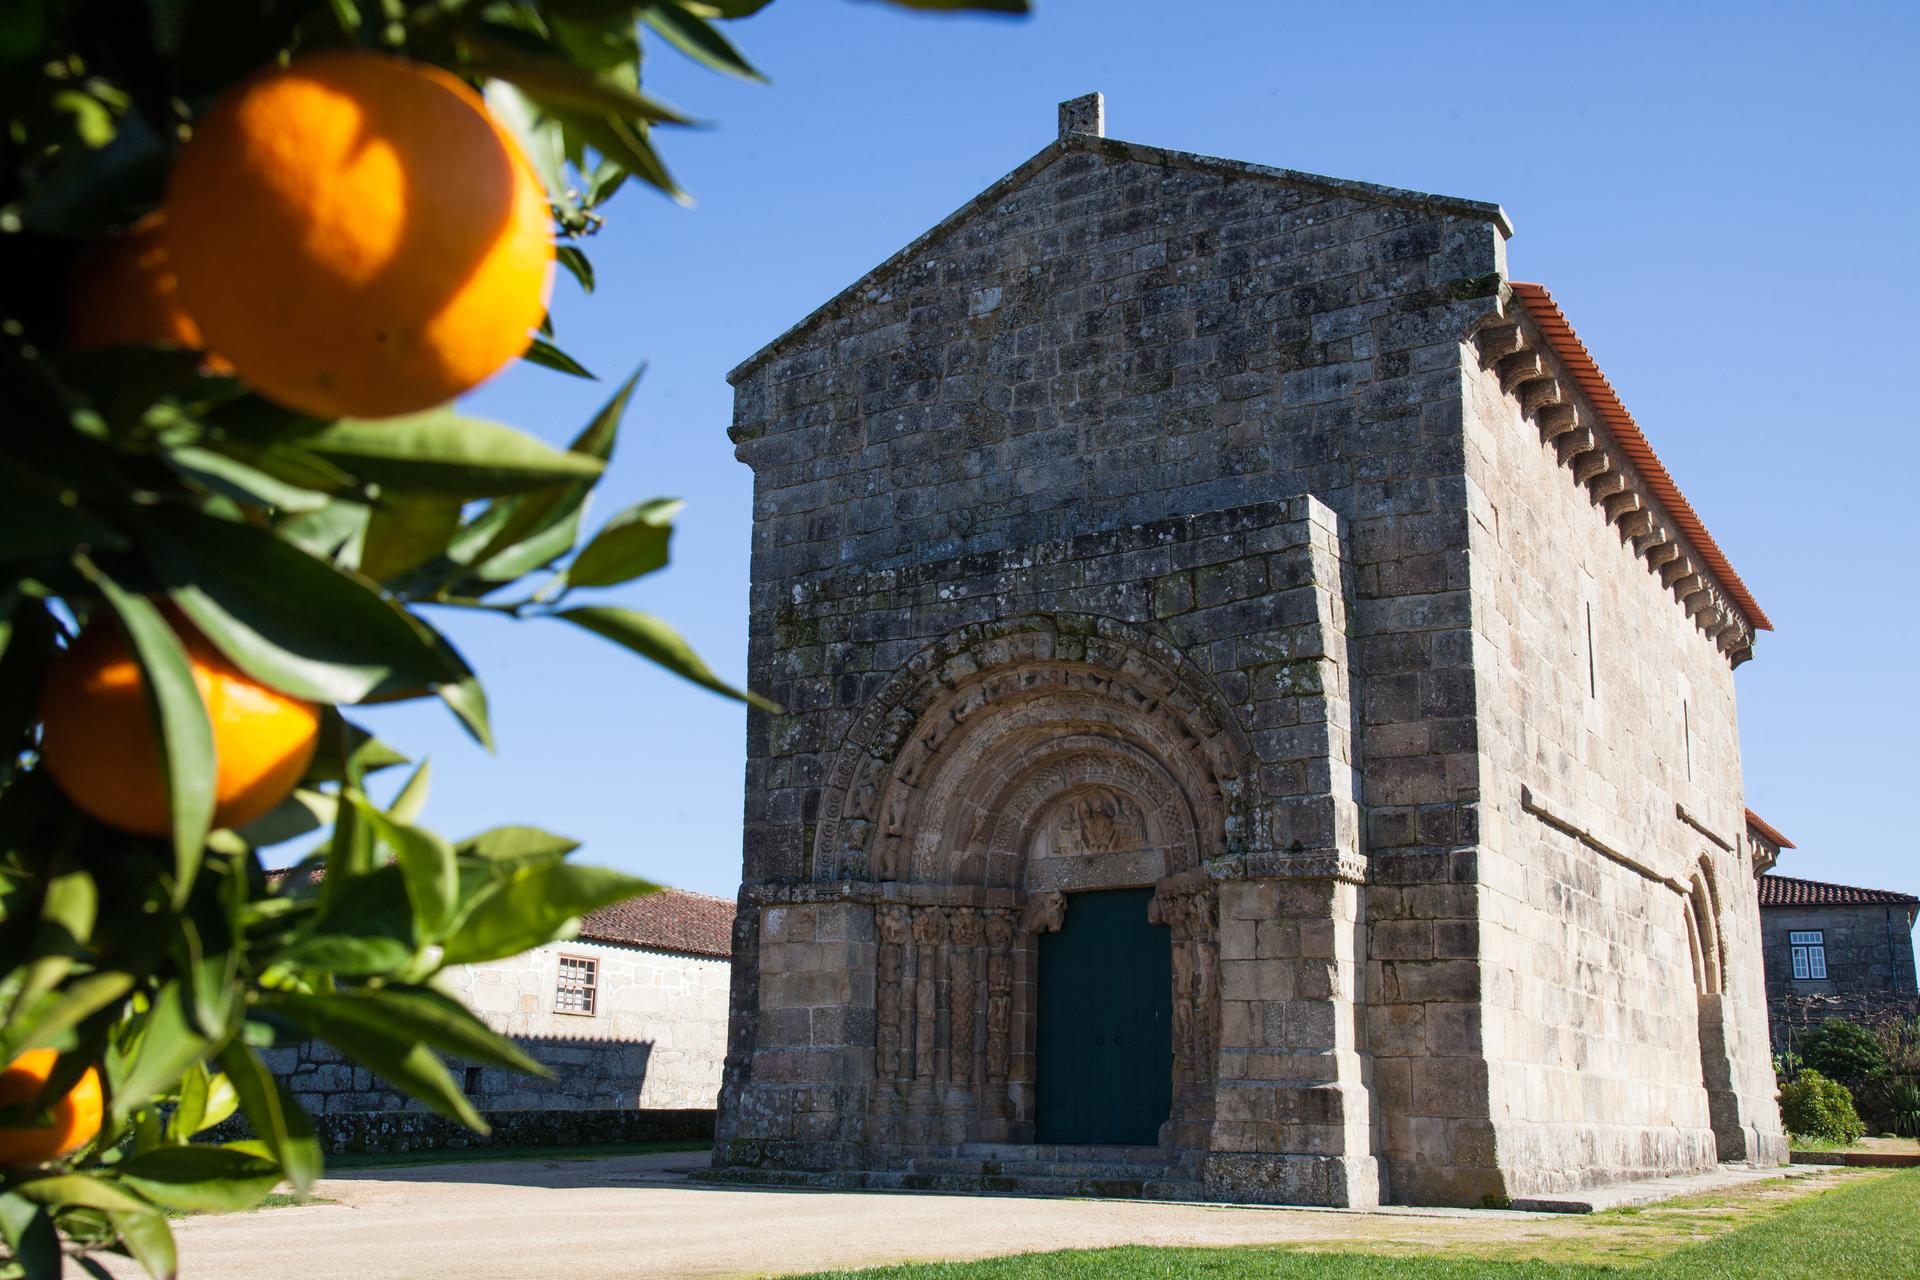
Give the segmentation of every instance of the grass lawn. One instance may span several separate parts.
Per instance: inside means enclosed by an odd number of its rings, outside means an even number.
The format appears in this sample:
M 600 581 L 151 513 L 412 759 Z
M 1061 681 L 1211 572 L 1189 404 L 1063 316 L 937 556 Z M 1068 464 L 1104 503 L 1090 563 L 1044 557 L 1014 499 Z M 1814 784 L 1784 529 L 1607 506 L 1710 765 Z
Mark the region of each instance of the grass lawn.
M 1782 1280 L 1920 1276 L 1920 1171 L 1846 1176 L 1829 1188 L 1810 1192 L 1783 1182 L 1556 1222 L 1527 1240 L 1494 1245 L 1468 1244 L 1415 1251 L 1403 1246 L 1389 1253 L 1362 1240 L 1323 1247 L 1130 1248 L 1033 1254 L 967 1263 L 940 1263 L 819 1274 L 810 1280 L 1198 1280 L 1624 1280 Z
M 587 1160 L 615 1157 L 685 1152 L 709 1152 L 713 1146 L 710 1141 L 694 1142 L 642 1142 L 541 1146 L 495 1146 L 374 1154 L 340 1153 L 325 1157 L 326 1173 L 370 1169 L 413 1167 L 458 1163 L 548 1160 Z

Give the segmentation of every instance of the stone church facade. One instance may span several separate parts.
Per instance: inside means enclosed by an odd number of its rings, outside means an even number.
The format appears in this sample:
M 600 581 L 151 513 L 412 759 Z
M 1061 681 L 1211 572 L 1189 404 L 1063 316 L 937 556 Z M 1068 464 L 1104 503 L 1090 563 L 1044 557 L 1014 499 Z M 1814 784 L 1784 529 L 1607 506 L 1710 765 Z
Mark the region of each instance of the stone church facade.
M 864 1185 L 1055 1190 L 1341 1205 L 1510 1203 L 1619 1179 L 1785 1157 L 1770 1065 L 1732 673 L 1768 623 L 1544 289 L 1508 280 L 1506 215 L 1496 207 L 1107 140 L 1095 97 L 1064 105 L 1059 139 L 733 371 L 736 452 L 755 472 L 749 676 L 783 711 L 750 718 L 744 864 L 716 1161 L 729 1177 Z

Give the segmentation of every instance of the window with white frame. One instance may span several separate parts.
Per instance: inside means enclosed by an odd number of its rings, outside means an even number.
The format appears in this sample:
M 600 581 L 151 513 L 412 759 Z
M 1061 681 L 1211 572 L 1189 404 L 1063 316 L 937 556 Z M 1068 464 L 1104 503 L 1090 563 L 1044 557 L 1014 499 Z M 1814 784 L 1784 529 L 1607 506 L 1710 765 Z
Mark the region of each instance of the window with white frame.
M 1788 935 L 1791 951 L 1793 977 L 1797 980 L 1823 980 L 1827 978 L 1827 971 L 1823 931 L 1793 931 Z
M 559 1012 L 590 1016 L 595 1013 L 597 992 L 597 960 L 587 957 L 562 955 L 559 959 L 558 978 L 555 1009 Z

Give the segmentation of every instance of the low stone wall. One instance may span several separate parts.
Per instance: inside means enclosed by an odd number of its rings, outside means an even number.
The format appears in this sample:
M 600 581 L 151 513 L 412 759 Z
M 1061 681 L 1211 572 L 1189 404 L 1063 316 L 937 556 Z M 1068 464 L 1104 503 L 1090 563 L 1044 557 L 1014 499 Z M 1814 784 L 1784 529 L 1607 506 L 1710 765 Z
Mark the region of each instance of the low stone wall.
M 384 1154 L 497 1147 L 540 1147 L 642 1142 L 707 1143 L 713 1139 L 714 1109 L 568 1109 L 493 1110 L 482 1114 L 492 1133 L 479 1134 L 448 1118 L 429 1112 L 392 1110 L 314 1115 L 312 1119 L 325 1153 Z M 207 1134 L 211 1140 L 228 1141 L 252 1135 L 238 1116 Z

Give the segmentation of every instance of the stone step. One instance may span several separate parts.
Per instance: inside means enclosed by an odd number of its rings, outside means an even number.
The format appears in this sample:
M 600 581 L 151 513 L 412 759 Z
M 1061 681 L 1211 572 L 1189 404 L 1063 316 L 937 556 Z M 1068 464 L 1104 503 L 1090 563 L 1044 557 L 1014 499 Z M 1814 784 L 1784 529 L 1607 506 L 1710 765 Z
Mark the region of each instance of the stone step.
M 1178 1162 L 1184 1153 L 1174 1149 L 1157 1146 L 983 1143 L 963 1143 L 957 1150 L 958 1155 L 998 1161 L 1082 1162 L 1121 1163 L 1131 1165 L 1168 1165 Z
M 906 1172 L 975 1177 L 1055 1178 L 1146 1181 L 1168 1179 L 1184 1171 L 1166 1163 L 1144 1165 L 1118 1161 L 1072 1160 L 998 1160 L 964 1156 L 915 1157 Z
M 855 1190 L 906 1191 L 954 1194 L 1004 1194 L 1048 1197 L 1205 1201 L 1209 1195 L 1199 1182 L 1181 1178 L 1100 1178 L 1026 1174 L 934 1173 L 894 1170 L 813 1172 L 735 1168 L 703 1171 L 692 1176 L 697 1181 L 769 1186 L 792 1186 Z

